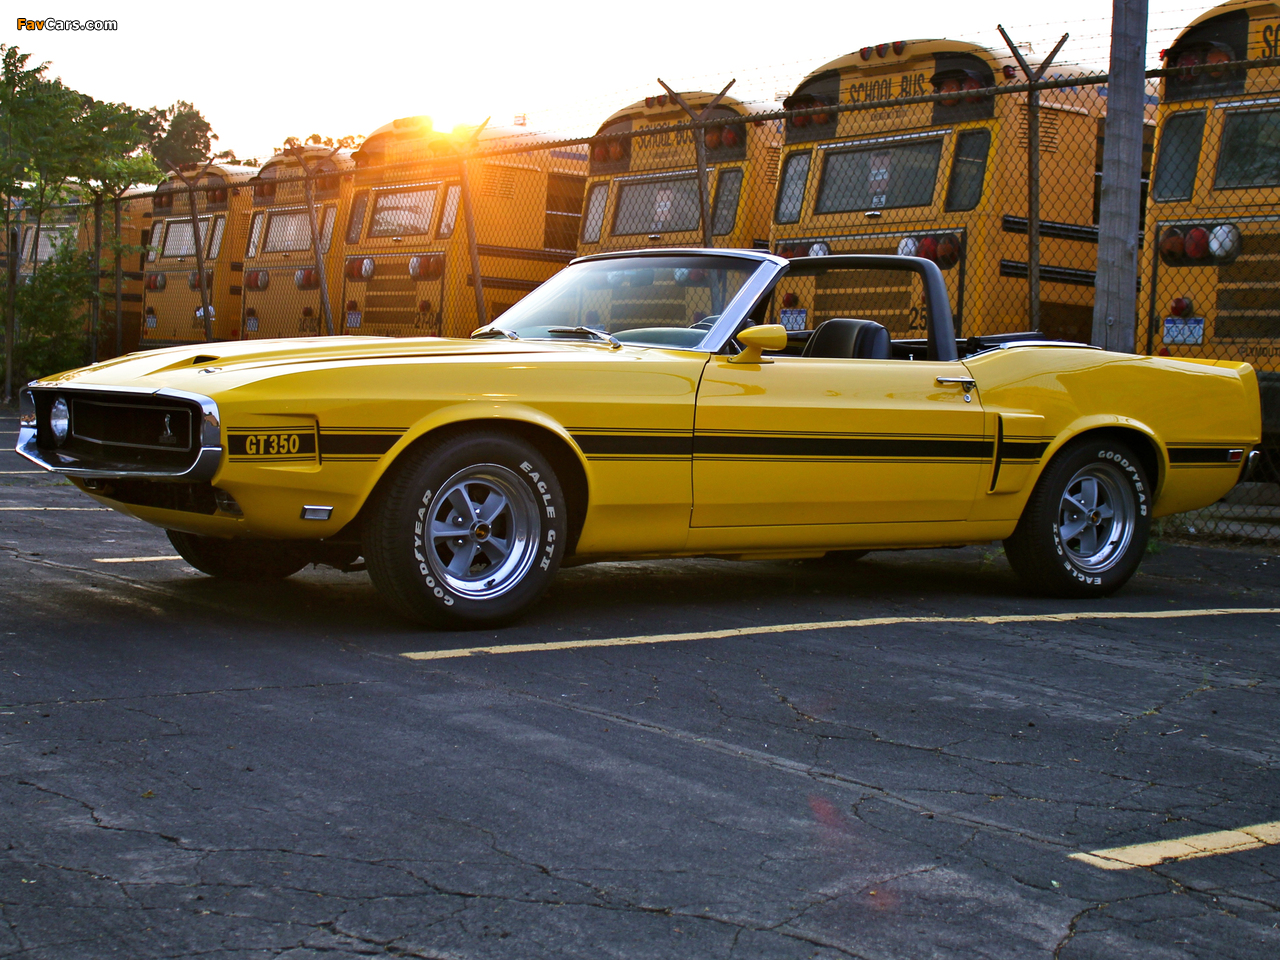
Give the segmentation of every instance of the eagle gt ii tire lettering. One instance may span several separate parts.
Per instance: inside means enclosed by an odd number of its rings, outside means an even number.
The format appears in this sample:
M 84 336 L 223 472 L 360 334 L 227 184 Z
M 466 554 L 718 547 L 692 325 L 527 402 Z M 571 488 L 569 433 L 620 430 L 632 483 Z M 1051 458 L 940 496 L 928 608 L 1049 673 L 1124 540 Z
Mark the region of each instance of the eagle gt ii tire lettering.
M 453 437 L 410 453 L 383 485 L 375 500 L 364 528 L 364 555 L 373 584 L 397 611 L 408 618 L 438 626 L 481 626 L 510 620 L 536 601 L 557 572 L 566 544 L 567 520 L 564 496 L 554 470 L 538 450 L 522 439 L 496 431 Z
M 1145 553 L 1151 521 L 1152 489 L 1143 464 L 1129 445 L 1104 437 L 1092 440 L 1085 437 L 1071 443 L 1055 456 L 1037 483 L 1013 534 L 1004 541 L 1006 555 L 1019 578 L 1035 591 L 1054 596 L 1081 599 L 1108 595 L 1123 586 L 1136 570 Z

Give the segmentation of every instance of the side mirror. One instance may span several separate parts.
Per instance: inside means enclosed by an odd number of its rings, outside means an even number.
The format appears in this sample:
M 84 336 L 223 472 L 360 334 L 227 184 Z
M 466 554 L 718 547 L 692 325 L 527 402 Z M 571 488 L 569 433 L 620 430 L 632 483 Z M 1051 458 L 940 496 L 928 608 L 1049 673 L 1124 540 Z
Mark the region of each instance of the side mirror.
M 756 364 L 773 362 L 762 357 L 762 350 L 780 351 L 786 348 L 788 341 L 786 328 L 779 324 L 769 324 L 749 327 L 738 334 L 736 338 L 744 348 L 741 353 L 731 358 L 729 362 Z

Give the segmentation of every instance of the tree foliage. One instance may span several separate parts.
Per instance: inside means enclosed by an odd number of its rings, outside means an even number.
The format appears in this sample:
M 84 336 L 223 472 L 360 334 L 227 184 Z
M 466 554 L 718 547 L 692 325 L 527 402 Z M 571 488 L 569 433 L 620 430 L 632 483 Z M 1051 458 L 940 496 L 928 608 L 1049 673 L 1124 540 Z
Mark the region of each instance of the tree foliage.
M 6 245 L 11 226 L 35 230 L 27 249 L 39 249 L 39 237 L 51 208 L 69 202 L 107 201 L 137 183 L 156 183 L 163 177 L 154 157 L 181 156 L 184 162 L 204 159 L 215 134 L 193 105 L 180 101 L 167 110 L 140 111 L 125 104 L 100 101 L 48 76 L 48 63 L 35 63 L 16 47 L 0 44 L 0 197 Z M 31 274 L 9 290 L 6 273 L 0 277 L 6 334 L 5 393 L 25 376 L 47 373 L 84 360 L 86 303 L 98 294 L 92 252 L 79 252 L 76 244 L 62 244 L 50 259 L 26 266 Z M 117 237 L 103 236 L 106 248 L 120 245 Z
M 167 108 L 152 107 L 147 114 L 147 127 L 150 152 L 162 169 L 166 169 L 166 164 L 177 165 L 205 162 L 212 154 L 212 144 L 218 137 L 207 120 L 193 104 L 185 101 L 178 101 Z

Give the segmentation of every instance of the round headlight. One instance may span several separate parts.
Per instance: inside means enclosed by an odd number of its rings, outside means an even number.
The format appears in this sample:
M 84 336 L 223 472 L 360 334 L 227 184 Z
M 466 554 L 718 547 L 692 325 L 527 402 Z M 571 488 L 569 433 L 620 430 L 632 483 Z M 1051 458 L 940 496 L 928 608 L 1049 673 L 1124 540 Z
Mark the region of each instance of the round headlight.
M 50 411 L 50 427 L 59 445 L 66 441 L 69 430 L 69 406 L 64 398 L 58 397 L 53 404 Z
M 810 246 L 808 256 L 821 257 L 826 256 L 830 253 L 828 245 L 824 242 L 816 242 Z

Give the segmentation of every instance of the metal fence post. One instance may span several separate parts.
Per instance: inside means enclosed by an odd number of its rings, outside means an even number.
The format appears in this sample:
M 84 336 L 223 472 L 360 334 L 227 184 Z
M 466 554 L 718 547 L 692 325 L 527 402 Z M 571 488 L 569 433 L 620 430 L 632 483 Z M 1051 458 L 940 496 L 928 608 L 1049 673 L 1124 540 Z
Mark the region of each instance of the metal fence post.
M 1102 181 L 1092 343 L 1107 350 L 1135 352 L 1137 297 L 1137 259 L 1141 220 L 1140 202 L 1145 83 L 1145 50 L 1148 9 L 1147 0 L 1114 0 Z
M 1027 166 L 1028 184 L 1027 189 L 1028 293 L 1029 328 L 1034 331 L 1041 330 L 1040 261 L 1040 167 L 1039 90 L 1033 86 L 1028 90 L 1026 103 L 1028 143 Z M 1068 38 L 1066 33 L 1034 73 L 1002 26 L 998 25 L 999 30 L 1028 80 L 1033 85 L 1042 78 L 1045 71 Z
M 313 255 L 315 259 L 322 311 L 327 335 L 334 336 L 335 332 L 327 286 L 327 275 L 320 245 L 320 228 L 314 200 L 313 182 L 314 176 L 303 155 L 303 148 L 299 147 L 294 151 L 304 175 L 304 191 L 309 217 L 310 236 Z M 329 155 L 330 159 L 337 151 L 336 147 Z
M 20 255 L 20 230 L 15 226 L 8 230 L 7 240 L 6 263 L 7 272 L 4 339 L 5 343 L 5 365 L 4 398 L 7 403 L 13 399 L 13 383 L 16 358 L 16 288 Z
M 482 326 L 489 322 L 486 311 L 478 250 L 477 235 L 468 172 L 468 161 L 465 156 L 459 159 L 461 195 L 465 227 L 467 234 L 468 252 L 474 284 L 474 292 L 478 326 Z
M 100 318 L 101 268 L 103 197 L 99 191 L 95 194 L 93 208 L 94 224 L 93 271 L 93 289 L 90 306 L 89 363 L 96 363 L 98 359 L 98 349 Z
M 699 195 L 699 214 L 701 227 L 703 246 L 709 248 L 713 246 L 713 225 L 710 218 L 709 175 L 707 164 L 705 140 L 705 127 L 699 126 L 693 130 L 697 168 L 697 179 Z M 693 121 L 700 122 L 706 119 L 736 81 L 732 79 L 700 112 L 695 112 L 682 96 L 671 89 L 662 79 L 658 78 L 659 83 L 673 101 L 678 104 Z
M 198 285 L 201 298 L 202 312 L 206 341 L 213 341 L 213 320 L 210 310 L 210 301 L 205 278 L 203 247 L 204 238 L 199 233 L 198 215 L 196 207 L 194 182 L 198 182 L 207 172 L 212 163 L 210 159 L 192 182 L 172 163 L 167 164 L 171 170 L 186 186 L 190 208 L 190 219 L 193 231 L 193 243 L 197 265 Z
M 123 354 L 123 348 L 122 287 L 123 283 L 121 222 L 121 197 L 117 196 L 114 200 L 114 279 L 115 323 L 115 357 Z

